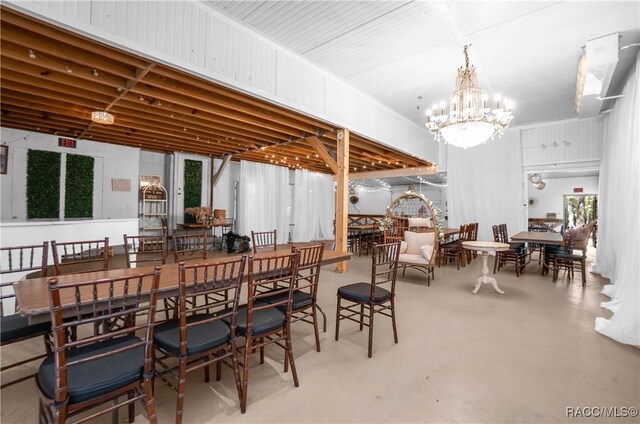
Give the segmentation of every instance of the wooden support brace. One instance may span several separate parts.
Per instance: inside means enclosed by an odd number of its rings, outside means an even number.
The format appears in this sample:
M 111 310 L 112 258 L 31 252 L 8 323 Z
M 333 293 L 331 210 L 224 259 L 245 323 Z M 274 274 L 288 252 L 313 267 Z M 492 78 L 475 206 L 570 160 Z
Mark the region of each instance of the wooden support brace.
M 307 137 L 307 140 L 311 146 L 317 152 L 320 157 L 328 166 L 334 174 L 338 174 L 338 166 L 335 160 L 331 156 L 324 145 L 319 139 L 319 138 L 315 136 Z
M 346 129 L 338 130 L 337 137 L 337 162 L 336 183 L 337 187 L 336 194 L 336 214 L 335 218 L 336 236 L 336 243 L 335 250 L 338 252 L 347 252 L 348 218 L 348 192 L 349 170 L 349 150 L 350 132 Z M 341 272 L 346 272 L 348 268 L 348 262 L 341 262 L 336 265 L 336 271 Z

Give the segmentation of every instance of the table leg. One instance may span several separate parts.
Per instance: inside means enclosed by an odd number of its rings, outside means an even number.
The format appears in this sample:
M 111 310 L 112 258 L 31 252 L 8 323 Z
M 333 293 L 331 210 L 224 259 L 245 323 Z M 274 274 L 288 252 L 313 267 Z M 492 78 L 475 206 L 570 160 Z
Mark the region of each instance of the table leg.
M 483 274 L 477 278 L 475 287 L 472 293 L 475 294 L 479 291 L 480 286 L 483 284 L 491 283 L 494 289 L 500 294 L 505 294 L 505 292 L 498 287 L 496 279 L 488 275 L 488 252 L 484 251 L 479 253 L 482 260 L 482 266 L 481 270 Z

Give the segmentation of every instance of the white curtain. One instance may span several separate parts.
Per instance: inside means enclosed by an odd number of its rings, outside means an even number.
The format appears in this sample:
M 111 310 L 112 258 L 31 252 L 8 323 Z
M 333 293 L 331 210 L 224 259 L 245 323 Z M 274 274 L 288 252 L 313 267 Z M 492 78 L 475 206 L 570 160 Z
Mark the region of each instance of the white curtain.
M 271 231 L 276 229 L 278 238 L 277 244 L 288 243 L 290 194 L 289 187 L 289 170 L 283 167 L 263 164 L 247 161 L 241 161 L 240 172 L 240 191 L 238 209 L 238 230 L 241 235 L 250 235 L 251 231 Z
M 524 229 L 523 173 L 519 135 L 517 130 L 510 130 L 502 137 L 469 149 L 463 149 L 447 145 L 448 216 L 448 226 L 456 228 L 460 225 L 475 222 L 479 222 L 478 240 L 493 241 L 492 225 L 506 223 L 510 236 Z
M 640 346 L 640 266 L 640 232 L 639 217 L 640 182 L 639 115 L 640 111 L 638 98 L 640 65 L 637 55 L 635 66 L 632 70 L 623 92 L 625 97 L 618 99 L 612 113 L 606 118 L 602 152 L 599 184 L 598 221 L 598 240 L 596 262 L 593 266 L 594 271 L 609 279 L 612 284 L 605 286 L 602 292 L 611 297 L 612 301 L 601 303 L 604 308 L 611 310 L 614 314 L 610 319 L 596 318 L 595 330 L 622 343 Z
M 293 208 L 294 212 L 294 227 L 292 241 L 299 242 L 333 239 L 333 222 L 335 214 L 335 196 L 334 183 L 330 175 L 299 170 L 295 170 L 295 176 Z

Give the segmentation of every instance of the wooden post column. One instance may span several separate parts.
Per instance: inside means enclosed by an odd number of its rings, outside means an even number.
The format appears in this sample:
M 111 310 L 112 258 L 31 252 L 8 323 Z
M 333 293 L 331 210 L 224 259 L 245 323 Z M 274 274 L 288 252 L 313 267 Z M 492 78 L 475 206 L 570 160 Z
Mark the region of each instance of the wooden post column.
M 350 134 L 348 129 L 340 129 L 337 133 L 337 162 L 336 183 L 337 187 L 336 196 L 336 214 L 335 218 L 336 226 L 336 243 L 335 250 L 338 252 L 347 252 L 348 220 L 348 192 L 349 170 L 349 144 Z M 346 272 L 348 268 L 348 262 L 341 262 L 336 265 L 336 271 L 341 272 Z

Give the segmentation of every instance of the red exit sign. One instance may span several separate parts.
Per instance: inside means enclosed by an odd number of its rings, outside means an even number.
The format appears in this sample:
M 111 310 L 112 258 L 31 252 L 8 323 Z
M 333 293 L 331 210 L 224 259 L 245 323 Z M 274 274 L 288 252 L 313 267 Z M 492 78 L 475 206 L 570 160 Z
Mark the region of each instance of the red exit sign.
M 58 140 L 58 144 L 60 147 L 73 148 L 75 149 L 77 144 L 77 140 L 68 138 L 59 138 Z
M 576 193 L 581 193 L 583 192 L 583 188 L 581 187 L 576 187 L 578 188 L 573 188 L 573 192 Z

